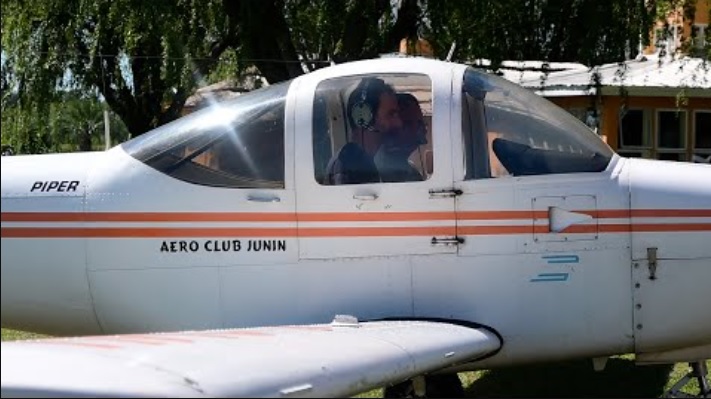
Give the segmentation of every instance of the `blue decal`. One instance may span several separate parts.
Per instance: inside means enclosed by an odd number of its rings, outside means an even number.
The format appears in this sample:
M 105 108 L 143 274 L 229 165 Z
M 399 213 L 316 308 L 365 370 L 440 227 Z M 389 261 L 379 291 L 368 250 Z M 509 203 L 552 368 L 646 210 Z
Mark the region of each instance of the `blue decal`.
M 579 263 L 579 257 L 576 255 L 551 255 L 547 256 L 544 256 L 541 258 L 547 260 L 547 263 L 551 264 L 574 263 Z
M 537 277 L 530 280 L 530 282 L 563 282 L 568 281 L 569 273 L 540 273 Z

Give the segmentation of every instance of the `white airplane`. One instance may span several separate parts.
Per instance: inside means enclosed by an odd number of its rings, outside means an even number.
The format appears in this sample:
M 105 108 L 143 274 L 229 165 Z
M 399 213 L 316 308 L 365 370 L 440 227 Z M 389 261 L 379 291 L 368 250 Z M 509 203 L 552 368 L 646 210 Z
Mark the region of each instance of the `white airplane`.
M 418 58 L 385 58 L 333 66 L 213 105 L 104 152 L 2 157 L 1 311 L 3 327 L 70 337 L 2 344 L 2 396 L 171 396 L 306 397 L 347 396 L 385 386 L 387 397 L 461 392 L 455 372 L 590 357 L 599 370 L 610 356 L 634 352 L 638 364 L 692 362 L 703 390 L 708 391 L 704 359 L 711 359 L 711 165 L 621 158 L 580 121 L 544 99 L 503 79 L 459 64 Z M 421 178 L 408 181 L 390 180 L 379 158 L 410 122 L 392 93 L 412 93 L 424 116 L 425 137 L 402 158 Z

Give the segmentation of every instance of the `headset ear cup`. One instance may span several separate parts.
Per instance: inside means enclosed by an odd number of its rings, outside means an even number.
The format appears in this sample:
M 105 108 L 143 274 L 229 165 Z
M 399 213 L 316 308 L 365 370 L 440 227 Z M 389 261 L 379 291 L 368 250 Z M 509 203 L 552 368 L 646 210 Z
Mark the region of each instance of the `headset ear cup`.
M 374 111 L 371 105 L 368 101 L 368 95 L 371 82 L 370 77 L 361 82 L 363 86 L 360 90 L 360 97 L 353 105 L 350 110 L 350 115 L 355 126 L 369 130 L 373 127 L 374 121 Z
M 355 125 L 367 129 L 371 127 L 373 118 L 373 114 L 370 106 L 364 101 L 360 101 L 355 103 L 351 109 L 351 117 Z

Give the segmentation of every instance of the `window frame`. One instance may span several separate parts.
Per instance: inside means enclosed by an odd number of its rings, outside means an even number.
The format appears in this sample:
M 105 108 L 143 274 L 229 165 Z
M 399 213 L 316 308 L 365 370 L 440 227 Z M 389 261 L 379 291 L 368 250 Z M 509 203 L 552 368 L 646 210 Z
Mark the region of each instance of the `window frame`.
M 631 111 L 638 111 L 642 112 L 642 139 L 643 145 L 638 146 L 636 145 L 626 145 L 624 142 L 624 132 L 622 129 L 622 119 L 627 115 L 622 115 L 619 120 L 619 124 L 618 149 L 622 149 L 634 151 L 651 151 L 654 147 L 654 138 L 651 115 L 648 108 L 635 107 L 627 109 L 627 114 Z M 648 144 L 644 144 L 645 140 Z
M 711 115 L 711 109 L 695 109 L 692 114 L 692 131 L 691 144 L 692 158 L 696 155 L 700 155 L 708 157 L 711 157 L 711 147 L 707 148 L 697 148 L 697 120 L 696 118 L 697 114 L 707 114 Z
M 654 122 L 654 157 L 657 159 L 662 159 L 661 154 L 676 154 L 680 155 L 679 161 L 688 161 L 689 157 L 688 155 L 690 146 L 688 122 L 689 112 L 685 109 L 659 108 L 655 108 L 654 113 L 655 117 Z M 660 125 L 660 115 L 665 112 L 681 114 L 684 116 L 678 118 L 680 124 L 683 124 L 683 131 L 680 131 L 681 144 L 679 148 L 662 147 L 660 142 L 661 138 Z
M 173 179 L 192 185 L 230 189 L 267 189 L 286 190 L 288 175 L 287 165 L 288 115 L 287 109 L 292 81 L 286 81 L 244 94 L 239 97 L 199 110 L 121 144 L 124 151 L 140 162 Z M 254 160 L 251 156 L 240 162 L 239 152 L 246 144 L 255 146 L 247 149 L 248 153 L 260 154 L 259 161 L 270 160 L 274 162 L 275 158 L 271 151 L 277 150 L 282 157 L 266 168 L 253 168 Z M 270 140 L 264 140 L 260 135 L 266 132 L 281 131 L 281 149 L 264 143 L 273 143 L 276 136 L 269 136 Z M 256 169 L 258 173 L 241 173 L 246 165 L 248 170 Z M 274 114 L 274 120 L 261 120 L 267 114 Z M 265 170 L 274 172 L 274 176 L 264 175 Z M 256 127 L 261 127 L 256 133 L 248 131 Z M 281 173 L 277 172 L 281 165 Z
M 386 72 L 376 72 L 339 76 L 322 80 L 315 86 L 312 107 L 311 156 L 314 168 L 311 178 L 317 185 L 325 187 L 340 186 L 325 183 L 317 167 L 323 161 L 322 154 L 317 154 L 316 138 L 322 136 L 316 134 L 317 122 L 324 122 L 316 119 L 316 108 L 324 103 L 318 103 L 324 99 L 321 89 L 325 85 L 340 85 L 340 89 L 331 88 L 332 92 L 325 95 L 329 96 L 326 108 L 339 108 L 342 114 L 344 126 L 340 126 L 340 130 L 346 134 L 342 145 L 335 147 L 333 133 L 328 134 L 328 140 L 331 144 L 332 150 L 328 163 L 332 157 L 340 151 L 348 143 L 352 128 L 348 119 L 347 103 L 351 85 L 364 78 L 376 78 L 384 80 L 397 93 L 408 93 L 414 95 L 415 91 L 408 89 L 409 85 L 397 85 L 397 79 L 411 79 L 415 81 L 415 87 L 421 83 L 428 85 L 427 97 L 424 101 L 418 98 L 418 103 L 423 113 L 423 119 L 427 127 L 427 143 L 422 145 L 409 156 L 410 160 L 418 154 L 417 158 L 421 160 L 421 164 L 417 169 L 424 179 L 420 181 L 385 181 L 368 183 L 348 184 L 357 186 L 373 184 L 377 185 L 390 184 L 423 183 L 429 181 L 436 172 L 434 166 L 434 152 L 436 136 L 433 123 L 435 88 L 432 76 L 421 72 L 402 72 L 388 71 Z M 336 95 L 341 101 L 337 104 L 333 104 Z M 326 119 L 333 115 L 327 114 Z M 335 141 L 340 143 L 341 139 Z
M 692 43 L 692 48 L 695 50 L 701 50 L 705 47 L 706 43 L 706 29 L 708 29 L 708 24 L 698 23 L 694 23 L 692 26 L 692 33 L 691 37 Z M 697 29 L 695 36 L 693 30 L 693 28 Z

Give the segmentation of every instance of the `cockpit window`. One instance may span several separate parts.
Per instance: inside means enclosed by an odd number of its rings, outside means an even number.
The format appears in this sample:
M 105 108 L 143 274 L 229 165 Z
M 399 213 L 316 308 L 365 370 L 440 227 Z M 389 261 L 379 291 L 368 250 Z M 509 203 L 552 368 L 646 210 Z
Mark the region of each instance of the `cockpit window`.
M 284 188 L 284 134 L 285 102 L 290 82 L 285 82 L 242 95 L 235 100 L 216 104 L 158 128 L 123 144 L 124 150 L 136 159 L 161 172 L 186 182 L 208 186 L 238 188 Z
M 466 179 L 496 177 L 591 172 L 599 172 L 605 170 L 613 155 L 613 151 L 594 132 L 572 115 L 548 101 L 527 90 L 498 77 L 482 73 L 470 68 L 465 72 L 462 105 L 463 131 L 466 153 Z
M 387 73 L 382 74 L 346 76 L 322 81 L 316 89 L 313 110 L 313 155 L 316 181 L 322 185 L 363 184 L 372 183 L 411 183 L 425 181 L 433 175 L 433 144 L 432 123 L 433 107 L 432 84 L 427 75 L 404 73 L 399 74 Z

